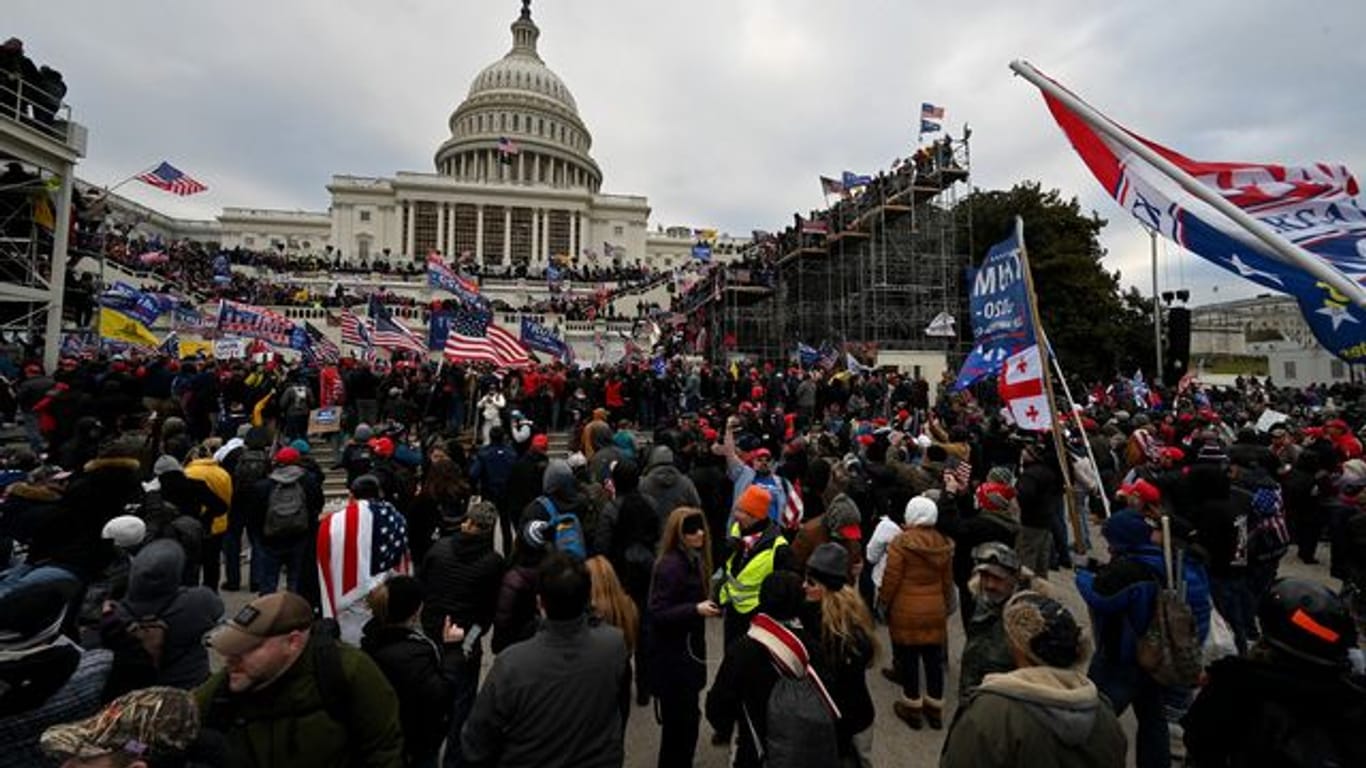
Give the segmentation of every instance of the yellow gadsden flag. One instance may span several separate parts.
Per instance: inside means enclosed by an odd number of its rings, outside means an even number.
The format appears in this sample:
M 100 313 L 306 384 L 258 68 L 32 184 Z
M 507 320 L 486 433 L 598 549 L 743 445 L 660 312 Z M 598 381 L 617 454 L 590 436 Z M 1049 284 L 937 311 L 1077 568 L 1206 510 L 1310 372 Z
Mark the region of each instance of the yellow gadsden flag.
M 102 307 L 100 311 L 99 324 L 99 333 L 102 338 L 129 343 L 135 345 L 154 349 L 159 346 L 160 342 L 147 327 L 135 319 L 107 307 Z

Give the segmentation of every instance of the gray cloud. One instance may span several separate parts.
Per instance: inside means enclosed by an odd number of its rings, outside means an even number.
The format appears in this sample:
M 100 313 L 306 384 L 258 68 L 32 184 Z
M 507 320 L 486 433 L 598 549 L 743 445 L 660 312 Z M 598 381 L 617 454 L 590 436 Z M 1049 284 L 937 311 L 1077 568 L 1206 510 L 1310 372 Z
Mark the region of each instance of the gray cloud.
M 1309 4 L 1294 13 L 1270 0 L 1101 4 L 1072 0 L 1025 3 L 940 3 L 780 1 L 551 0 L 534 3 L 543 56 L 574 92 L 611 192 L 649 195 L 656 222 L 718 227 L 736 233 L 783 226 L 794 212 L 821 205 L 817 175 L 876 171 L 912 149 L 920 101 L 944 105 L 954 134 L 972 124 L 975 185 L 995 189 L 1033 178 L 1073 196 L 1111 221 L 1104 237 L 1110 267 L 1147 291 L 1148 237 L 1106 197 L 1053 124 L 1036 90 L 1005 68 L 1012 58 L 1025 57 L 1131 129 L 1199 159 L 1285 162 L 1330 161 L 1366 168 L 1365 107 L 1347 85 L 1366 62 L 1357 34 L 1366 22 L 1366 6 L 1357 3 Z M 129 185 L 129 195 L 174 215 L 209 217 L 226 205 L 323 209 L 331 173 L 388 174 L 398 170 L 430 170 L 435 147 L 449 134 L 445 122 L 479 70 L 506 52 L 517 1 L 446 3 L 435 0 L 190 3 L 11 0 L 5 32 L 23 37 L 31 55 L 64 71 L 76 116 L 91 129 L 90 155 L 80 172 L 91 181 L 115 181 L 165 157 L 211 185 L 210 193 L 184 201 Z M 1203 299 L 1250 295 L 1253 286 L 1168 247 L 1161 260 L 1164 288 L 1185 282 Z

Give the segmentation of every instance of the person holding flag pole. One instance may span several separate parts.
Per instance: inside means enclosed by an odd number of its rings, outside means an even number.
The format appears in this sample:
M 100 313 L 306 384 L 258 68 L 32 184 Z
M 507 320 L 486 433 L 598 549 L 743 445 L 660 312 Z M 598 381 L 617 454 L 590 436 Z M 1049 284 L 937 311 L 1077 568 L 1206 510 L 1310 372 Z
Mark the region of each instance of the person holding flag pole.
M 1062 429 L 1062 420 L 1056 417 L 1058 411 L 1053 388 L 1051 365 L 1039 364 L 1043 354 L 1052 357 L 1043 328 L 1023 235 L 1023 219 L 1017 215 L 1015 219 L 1015 239 L 1028 302 L 1029 320 L 1035 331 L 1035 344 L 1020 351 L 1008 358 L 1001 374 L 1001 394 L 1017 417 L 1022 414 L 1018 412 L 1020 400 L 1029 403 L 1023 413 L 1034 417 L 1027 429 L 1038 429 L 1037 404 L 1030 402 L 1038 397 L 1012 398 L 1010 390 L 1013 373 L 1022 372 L 1030 367 L 1029 357 L 1038 367 L 1038 376 L 1042 382 L 1043 398 L 1046 403 L 1048 427 L 1051 431 L 1064 493 L 1063 497 L 1066 516 L 1072 530 L 1073 551 L 1080 555 L 1085 553 L 1085 538 L 1081 528 L 1083 524 L 1075 504 L 1072 473 Z

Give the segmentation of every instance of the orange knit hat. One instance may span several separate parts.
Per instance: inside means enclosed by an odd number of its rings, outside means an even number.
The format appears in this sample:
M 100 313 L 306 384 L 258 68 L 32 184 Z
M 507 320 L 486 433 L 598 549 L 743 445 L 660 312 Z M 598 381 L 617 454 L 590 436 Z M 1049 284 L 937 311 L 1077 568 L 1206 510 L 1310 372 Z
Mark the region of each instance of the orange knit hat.
M 768 517 L 772 497 L 768 490 L 758 485 L 751 485 L 745 489 L 735 504 L 735 510 L 743 512 L 756 519 L 762 519 Z

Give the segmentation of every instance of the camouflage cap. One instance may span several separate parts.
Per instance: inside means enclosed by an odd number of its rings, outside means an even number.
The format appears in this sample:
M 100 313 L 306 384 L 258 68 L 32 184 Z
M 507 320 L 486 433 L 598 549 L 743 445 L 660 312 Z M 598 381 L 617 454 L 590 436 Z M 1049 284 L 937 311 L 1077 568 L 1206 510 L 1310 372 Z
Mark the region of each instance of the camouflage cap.
M 90 759 L 114 753 L 153 758 L 181 755 L 187 751 L 199 735 L 199 714 L 194 700 L 189 692 L 171 687 L 153 687 L 130 692 L 114 700 L 95 716 L 80 721 L 49 727 L 41 737 L 41 747 L 49 756 L 61 759 Z

